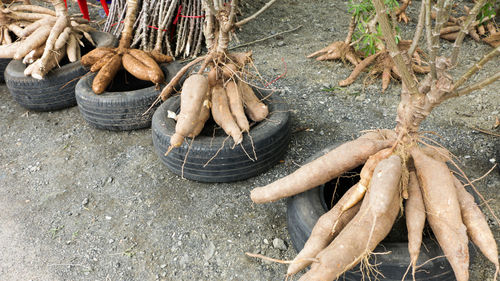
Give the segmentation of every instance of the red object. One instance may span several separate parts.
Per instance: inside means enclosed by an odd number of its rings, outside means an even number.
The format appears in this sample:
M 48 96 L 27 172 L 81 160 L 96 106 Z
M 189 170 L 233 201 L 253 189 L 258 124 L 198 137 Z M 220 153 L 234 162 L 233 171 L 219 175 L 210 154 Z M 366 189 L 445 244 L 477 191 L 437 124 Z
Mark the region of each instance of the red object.
M 107 17 L 109 14 L 109 10 L 106 0 L 100 0 L 100 2 Z
M 78 0 L 78 4 L 81 12 L 83 14 L 83 18 L 90 21 L 89 12 L 88 13 L 88 8 L 86 0 Z
M 65 6 L 67 10 L 67 0 L 64 0 Z

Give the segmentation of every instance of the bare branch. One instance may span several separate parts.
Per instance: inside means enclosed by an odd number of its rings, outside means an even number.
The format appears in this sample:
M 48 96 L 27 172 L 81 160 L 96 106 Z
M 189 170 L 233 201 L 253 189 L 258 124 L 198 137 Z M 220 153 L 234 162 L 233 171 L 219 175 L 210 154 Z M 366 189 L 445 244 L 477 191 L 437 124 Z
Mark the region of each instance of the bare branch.
M 471 24 L 476 17 L 479 12 L 480 8 L 483 7 L 486 2 L 486 0 L 478 0 L 470 12 L 466 20 L 462 25 L 458 35 L 453 45 L 453 51 L 451 57 L 451 65 L 453 66 L 457 63 L 458 57 L 462 43 L 466 33 L 468 33 Z
M 352 37 L 357 23 L 356 22 L 356 21 L 354 14 L 351 18 L 351 20 L 349 26 L 348 34 L 345 40 L 345 44 L 348 45 L 351 43 Z
M 489 77 L 481 81 L 461 89 L 457 91 L 450 94 L 450 95 L 446 96 L 446 99 L 462 96 L 470 93 L 477 90 L 481 89 L 486 86 L 500 79 L 500 71 Z
M 452 90 L 454 91 L 456 90 L 462 85 L 474 74 L 482 68 L 486 63 L 500 54 L 500 46 L 499 46 L 487 54 L 478 62 L 462 75 L 457 82 L 455 82 Z
M 270 0 L 269 2 L 264 5 L 261 9 L 252 15 L 236 23 L 235 24 L 236 27 L 240 27 L 250 21 L 254 19 L 259 15 L 266 10 L 273 4 L 278 0 Z
M 413 55 L 417 47 L 419 41 L 422 34 L 423 29 L 425 20 L 425 1 L 422 1 L 416 31 L 413 38 L 412 43 L 408 51 L 408 55 L 410 58 L 414 56 Z
M 425 16 L 426 36 L 427 46 L 430 58 L 429 57 L 429 62 L 431 70 L 430 74 L 432 78 L 432 80 L 437 80 L 437 74 L 435 61 L 436 59 L 436 55 L 432 50 L 432 35 L 431 14 L 431 0 L 425 0 Z
M 395 35 L 389 23 L 388 17 L 386 13 L 386 8 L 382 0 L 373 0 L 374 5 L 376 10 L 378 21 L 380 25 L 386 44 L 388 50 L 390 55 L 394 62 L 401 76 L 402 81 L 408 89 L 411 95 L 418 96 L 423 96 L 418 91 L 417 86 L 411 71 L 405 61 L 402 54 L 399 49 L 395 41 Z

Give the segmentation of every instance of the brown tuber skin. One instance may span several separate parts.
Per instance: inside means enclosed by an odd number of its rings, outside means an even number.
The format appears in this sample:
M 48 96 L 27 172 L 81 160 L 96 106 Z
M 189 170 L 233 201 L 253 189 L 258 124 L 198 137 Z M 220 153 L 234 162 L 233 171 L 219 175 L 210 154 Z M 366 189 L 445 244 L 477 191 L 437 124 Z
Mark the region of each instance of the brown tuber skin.
M 99 94 L 103 93 L 114 78 L 117 72 L 122 66 L 131 74 L 139 79 L 149 81 L 157 85 L 164 82 L 165 78 L 163 72 L 157 63 L 173 61 L 173 59 L 154 50 L 147 53 L 144 51 L 130 48 L 132 37 L 133 25 L 136 17 L 136 13 L 138 4 L 137 0 L 127 0 L 127 10 L 122 34 L 118 48 L 111 48 L 105 47 L 94 50 L 82 57 L 82 64 L 86 66 L 91 66 L 91 72 L 99 72 L 93 82 L 92 88 L 95 94 Z M 114 72 L 108 72 L 111 68 Z
M 189 135 L 194 130 L 198 124 L 199 118 L 198 114 L 200 111 L 208 91 L 208 79 L 202 75 L 196 74 L 189 77 L 184 83 L 181 96 L 181 110 L 177 118 L 175 133 L 170 140 L 170 145 L 173 147 L 178 147 L 182 144 L 184 137 Z
M 425 208 L 417 177 L 414 171 L 411 171 L 409 175 L 408 198 L 405 203 L 406 224 L 408 231 L 408 246 L 412 268 L 412 275 L 415 276 L 416 266 L 422 242 L 422 234 L 425 224 L 426 219 Z
M 460 209 L 453 177 L 445 163 L 433 159 L 424 154 L 421 150 L 415 148 L 410 151 L 417 173 L 427 214 L 427 219 L 443 251 L 450 263 L 454 271 L 458 281 L 468 280 L 469 275 L 468 270 L 469 263 L 468 240 L 465 226 L 462 221 Z
M 317 255 L 319 262 L 311 264 L 311 269 L 299 279 L 300 281 L 319 280 L 334 280 L 347 270 L 353 267 L 364 258 L 387 236 L 396 218 L 399 211 L 399 182 L 401 175 L 401 161 L 398 156 L 394 155 L 386 159 L 381 161 L 377 166 L 374 173 L 374 177 L 370 185 L 370 189 L 355 217 L 348 223 L 332 243 Z
M 369 135 L 364 135 L 355 140 L 345 143 L 321 157 L 303 166 L 299 169 L 289 176 L 278 180 L 266 186 L 256 188 L 251 191 L 250 197 L 254 203 L 262 203 L 271 202 L 300 193 L 317 186 L 325 183 L 331 179 L 339 176 L 345 172 L 351 170 L 364 163 L 370 156 L 383 149 L 392 146 L 393 140 L 374 139 Z
M 335 237 L 339 234 L 358 212 L 361 205 L 360 201 L 346 211 L 342 211 L 346 202 L 352 195 L 355 191 L 357 184 L 356 184 L 347 191 L 332 209 L 320 217 L 313 229 L 309 238 L 300 252 L 295 258 L 288 268 L 287 273 L 288 276 L 293 275 L 310 265 L 313 262 L 309 259 L 316 257 L 318 253 L 331 243 Z

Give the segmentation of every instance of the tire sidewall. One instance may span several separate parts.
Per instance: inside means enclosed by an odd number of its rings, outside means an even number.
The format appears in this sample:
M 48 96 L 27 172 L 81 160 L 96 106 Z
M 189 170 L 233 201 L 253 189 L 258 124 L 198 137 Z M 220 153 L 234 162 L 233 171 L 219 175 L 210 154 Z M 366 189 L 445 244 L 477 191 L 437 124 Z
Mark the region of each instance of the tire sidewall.
M 75 86 L 79 78 L 85 75 L 89 71 L 81 65 L 80 61 L 69 63 L 51 70 L 44 78 L 40 80 L 24 75 L 24 71 L 26 67 L 21 60 L 11 60 L 7 66 L 4 73 L 5 81 L 10 92 L 14 99 L 22 106 L 28 109 L 36 111 L 49 111 L 62 109 L 76 105 L 76 100 L 74 94 Z M 102 32 L 90 32 L 91 35 L 98 47 L 107 46 L 111 46 L 117 42 L 116 38 L 110 34 Z
M 175 132 L 176 121 L 167 117 L 167 111 L 177 112 L 180 107 L 180 96 L 175 96 L 170 98 L 157 109 L 153 117 L 152 125 L 153 143 L 157 154 L 165 165 L 173 172 L 188 179 L 204 182 L 231 182 L 246 179 L 264 172 L 277 163 L 286 151 L 290 137 L 290 115 L 287 105 L 277 91 L 273 92 L 266 90 L 256 91 L 257 96 L 268 98 L 263 101 L 268 104 L 270 113 L 267 119 L 252 126 L 249 133 L 251 138 L 245 133 L 241 144 L 233 148 L 234 142 L 229 136 L 211 136 L 199 135 L 194 140 L 187 138 L 181 146 L 172 150 L 167 156 L 164 155 L 170 143 L 170 138 Z
M 153 114 L 158 105 L 152 106 L 153 102 L 157 99 L 161 91 L 165 84 L 160 87 L 152 86 L 131 91 L 125 91 L 115 92 L 105 91 L 98 95 L 93 92 L 92 87 L 93 80 L 97 74 L 92 73 L 79 80 L 75 88 L 75 94 L 79 109 L 86 121 L 96 128 L 101 129 L 120 131 L 141 129 L 150 127 Z M 166 81 L 170 81 L 182 66 L 177 62 L 162 64 L 160 66 L 165 75 Z

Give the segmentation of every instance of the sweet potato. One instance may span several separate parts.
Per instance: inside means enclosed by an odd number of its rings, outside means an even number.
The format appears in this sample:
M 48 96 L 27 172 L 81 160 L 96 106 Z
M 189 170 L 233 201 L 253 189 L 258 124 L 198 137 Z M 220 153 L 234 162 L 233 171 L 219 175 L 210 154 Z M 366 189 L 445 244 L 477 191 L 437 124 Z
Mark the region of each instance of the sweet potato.
M 345 172 L 353 169 L 364 163 L 370 156 L 385 148 L 389 147 L 393 144 L 393 140 L 378 138 L 381 135 L 374 133 L 369 133 L 369 138 L 365 135 L 357 139 L 343 144 L 328 153 L 305 165 L 290 175 L 280 179 L 266 186 L 256 188 L 251 191 L 251 198 L 253 202 L 260 203 L 271 202 L 300 193 L 324 183 L 339 176 Z
M 146 79 L 156 84 L 163 83 L 165 79 L 163 73 L 161 69 L 156 62 L 156 61 L 143 51 L 142 50 L 134 49 L 130 49 L 129 48 L 128 53 L 137 59 L 141 62 L 147 67 L 148 71 L 148 75 L 149 79 Z
M 169 56 L 161 53 L 155 50 L 146 53 L 158 63 L 167 63 L 172 61 L 175 59 L 171 56 Z
M 412 268 L 413 277 L 414 275 L 422 241 L 422 235 L 426 219 L 425 208 L 417 177 L 415 172 L 411 171 L 409 174 L 409 181 L 408 190 L 409 196 L 405 203 L 406 222 L 408 233 L 408 246 Z
M 252 61 L 252 51 L 248 51 L 250 52 L 242 53 L 244 52 L 234 53 L 229 53 L 227 54 L 232 62 L 241 68 L 242 67 L 251 61 Z
M 209 85 L 210 87 L 214 87 L 217 83 L 217 67 L 212 67 L 208 73 L 208 77 Z
M 242 132 L 249 132 L 250 128 L 249 123 L 245 115 L 242 98 L 237 85 L 232 79 L 226 85 L 226 92 L 228 97 L 230 109 L 233 116 Z
M 125 53 L 122 58 L 123 67 L 131 74 L 137 78 L 143 80 L 147 81 L 149 80 L 149 76 L 148 69 L 141 61 L 137 59 L 133 56 L 127 53 Z
M 199 114 L 208 90 L 208 80 L 205 76 L 198 74 L 193 74 L 185 80 L 182 88 L 181 99 L 180 112 L 178 116 L 174 135 L 171 137 L 170 142 L 171 147 L 179 147 L 187 136 L 193 131 L 197 124 L 199 118 Z
M 320 280 L 334 280 L 346 271 L 358 264 L 362 259 L 367 257 L 370 253 L 387 235 L 390 231 L 399 211 L 400 198 L 399 195 L 399 183 L 402 171 L 400 156 L 394 155 L 386 159 L 382 160 L 377 166 L 368 192 L 363 201 L 357 214 L 344 228 L 331 244 L 317 255 L 319 262 L 311 264 L 311 270 L 301 277 L 299 281 Z
M 483 213 L 474 201 L 474 197 L 466 191 L 464 187 L 457 178 L 454 177 L 454 181 L 463 221 L 467 229 L 467 234 L 472 241 L 481 251 L 496 267 L 495 280 L 500 267 L 498 259 L 498 252 L 495 239 Z
M 115 52 L 113 48 L 105 47 L 100 47 L 95 49 L 84 55 L 81 59 L 81 61 L 82 65 L 87 66 L 87 67 L 92 65 L 103 58 L 105 56 L 109 53 L 113 53 L 114 54 Z
M 293 275 L 311 264 L 311 260 L 306 258 L 315 258 L 317 254 L 331 243 L 335 238 L 357 213 L 362 203 L 359 202 L 344 212 L 342 210 L 344 205 L 355 191 L 357 184 L 356 184 L 347 191 L 333 208 L 319 218 L 303 248 L 298 254 L 288 268 L 287 275 Z
M 104 92 L 115 76 L 118 71 L 121 67 L 122 63 L 121 62 L 121 54 L 115 54 L 99 71 L 93 81 L 92 88 L 95 94 L 100 94 Z
M 116 55 L 116 53 L 112 52 L 110 52 L 106 54 L 101 59 L 97 61 L 91 66 L 90 71 L 92 72 L 96 72 L 100 70 L 110 59 Z
M 235 145 L 239 144 L 243 140 L 243 136 L 241 131 L 233 117 L 229 108 L 229 104 L 225 89 L 221 85 L 217 85 L 212 88 L 212 116 L 214 120 L 226 133 L 228 135 L 232 137 Z
M 453 269 L 457 280 L 460 281 L 468 280 L 469 273 L 468 270 L 469 262 L 468 239 L 465 226 L 462 221 L 461 213 L 453 177 L 446 164 L 429 157 L 418 148 L 414 147 L 410 151 L 416 169 L 419 182 L 422 193 L 428 221 L 431 228 Z
M 269 112 L 268 107 L 258 99 L 253 90 L 247 83 L 238 80 L 238 87 L 242 97 L 243 102 L 245 106 L 245 111 L 252 121 L 259 122 L 263 120 L 268 116 Z

